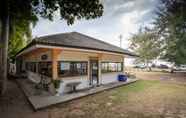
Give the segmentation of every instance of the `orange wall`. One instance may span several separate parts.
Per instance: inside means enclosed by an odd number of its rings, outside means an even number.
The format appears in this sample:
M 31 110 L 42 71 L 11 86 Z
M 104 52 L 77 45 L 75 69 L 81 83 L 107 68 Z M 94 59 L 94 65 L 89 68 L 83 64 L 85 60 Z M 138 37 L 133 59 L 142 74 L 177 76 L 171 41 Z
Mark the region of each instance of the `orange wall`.
M 23 58 L 26 62 L 27 60 L 30 61 L 41 61 L 41 55 L 47 53 L 45 54 L 49 54 L 48 57 L 47 61 L 48 60 L 50 60 L 50 54 L 49 53 L 51 53 L 50 49 L 42 48 L 38 48 L 40 49 L 36 49 L 30 52 L 23 55 Z
M 81 61 L 88 61 L 90 57 L 97 57 L 99 60 L 99 65 L 101 68 L 101 61 L 118 62 L 123 62 L 124 56 L 119 55 L 115 55 L 98 53 L 91 53 L 87 52 L 73 51 L 68 50 L 54 49 L 40 48 L 32 51 L 23 55 L 23 59 L 26 61 L 33 61 L 37 62 L 42 61 L 52 61 L 52 78 L 55 79 L 61 79 L 63 78 L 58 78 L 58 63 L 57 61 L 61 60 L 66 61 L 64 60 Z M 46 60 L 41 60 L 41 55 L 44 55 L 42 54 L 46 54 L 48 55 L 48 59 Z M 101 76 L 101 70 L 100 68 L 99 76 Z M 88 74 L 89 76 L 89 72 L 88 70 Z
M 52 77 L 53 79 L 57 79 L 58 77 L 58 69 L 57 64 L 58 64 L 57 60 L 61 52 L 61 50 L 56 49 L 52 49 L 52 70 L 53 76 Z

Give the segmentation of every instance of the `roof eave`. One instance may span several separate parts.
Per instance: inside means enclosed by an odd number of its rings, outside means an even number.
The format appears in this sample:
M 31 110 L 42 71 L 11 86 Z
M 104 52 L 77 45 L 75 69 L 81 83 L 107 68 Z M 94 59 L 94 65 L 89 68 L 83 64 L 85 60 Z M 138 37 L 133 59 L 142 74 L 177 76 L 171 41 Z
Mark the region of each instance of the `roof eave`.
M 85 49 L 89 50 L 102 51 L 114 53 L 126 55 L 132 57 L 138 57 L 138 55 L 130 53 L 124 52 L 113 51 L 101 49 L 91 48 L 84 47 L 78 46 L 73 46 L 58 44 L 54 43 L 50 43 L 40 42 L 35 40 L 34 39 L 31 43 L 21 50 L 16 54 L 16 57 L 18 57 L 22 55 L 21 53 L 25 50 L 34 45 L 38 44 L 38 45 L 53 46 L 65 47 L 70 48 Z

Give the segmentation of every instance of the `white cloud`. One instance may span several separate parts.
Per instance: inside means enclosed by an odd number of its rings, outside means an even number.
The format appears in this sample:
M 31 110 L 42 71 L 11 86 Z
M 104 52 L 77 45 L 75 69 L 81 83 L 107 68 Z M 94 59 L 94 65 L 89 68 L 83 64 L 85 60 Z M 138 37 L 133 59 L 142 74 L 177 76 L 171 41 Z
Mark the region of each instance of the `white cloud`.
M 37 26 L 33 29 L 33 36 L 38 36 L 51 34 L 75 31 L 83 33 L 99 39 L 113 44 L 119 46 L 119 35 L 122 34 L 123 36 L 123 40 L 122 47 L 127 48 L 129 43 L 127 39 L 131 36 L 132 33 L 134 33 L 138 30 L 141 25 L 146 25 L 150 23 L 152 21 L 153 17 L 153 12 L 155 9 L 158 0 L 104 0 L 104 15 L 100 18 L 88 21 L 82 20 L 75 22 L 75 24 L 71 26 L 68 26 L 65 21 L 61 20 L 60 21 L 59 15 L 56 15 L 56 19 L 52 22 L 42 19 L 38 22 Z

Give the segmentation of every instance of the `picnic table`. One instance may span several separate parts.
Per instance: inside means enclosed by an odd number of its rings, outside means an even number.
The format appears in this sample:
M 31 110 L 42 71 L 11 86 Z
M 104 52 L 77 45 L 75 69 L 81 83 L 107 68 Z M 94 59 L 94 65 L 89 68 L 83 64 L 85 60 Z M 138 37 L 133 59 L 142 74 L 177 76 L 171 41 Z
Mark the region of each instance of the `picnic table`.
M 71 91 L 69 92 L 76 92 L 76 89 L 79 84 L 81 84 L 81 82 L 69 82 L 71 83 L 67 83 L 66 86 L 71 88 Z

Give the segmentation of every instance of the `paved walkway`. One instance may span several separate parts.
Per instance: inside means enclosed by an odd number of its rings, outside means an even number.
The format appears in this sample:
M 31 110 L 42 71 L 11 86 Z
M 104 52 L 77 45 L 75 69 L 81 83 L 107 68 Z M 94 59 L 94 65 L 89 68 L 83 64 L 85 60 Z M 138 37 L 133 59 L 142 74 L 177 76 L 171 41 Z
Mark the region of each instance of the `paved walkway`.
M 57 104 L 66 102 L 76 99 L 90 95 L 100 92 L 113 88 L 119 87 L 124 85 L 132 83 L 137 81 L 137 79 L 131 79 L 126 82 L 117 82 L 104 85 L 102 85 L 98 87 L 92 88 L 87 90 L 81 91 L 74 93 L 70 94 L 66 94 L 62 96 L 38 96 L 40 95 L 31 96 L 28 94 L 26 89 L 21 85 L 19 81 L 18 82 L 21 86 L 24 92 L 32 106 L 33 106 L 34 110 L 38 110 L 41 109 Z

